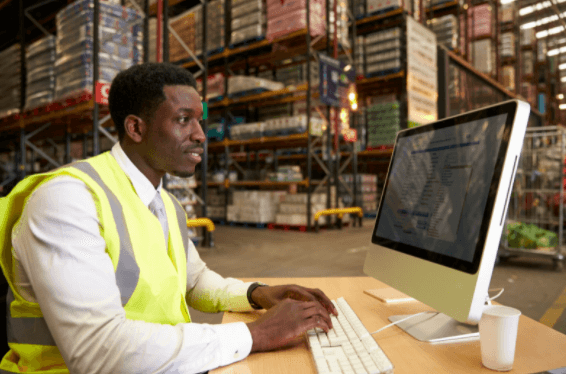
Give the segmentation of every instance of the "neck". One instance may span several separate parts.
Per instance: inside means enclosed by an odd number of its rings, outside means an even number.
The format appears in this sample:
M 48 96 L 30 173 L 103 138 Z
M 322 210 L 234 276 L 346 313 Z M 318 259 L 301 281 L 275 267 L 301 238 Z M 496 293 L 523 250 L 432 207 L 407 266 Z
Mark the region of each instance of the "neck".
M 128 143 L 126 140 L 120 143 L 123 150 L 128 157 L 131 161 L 148 179 L 156 189 L 159 185 L 162 178 L 164 177 L 165 173 L 157 170 L 150 165 L 144 155 L 141 151 L 137 145 Z

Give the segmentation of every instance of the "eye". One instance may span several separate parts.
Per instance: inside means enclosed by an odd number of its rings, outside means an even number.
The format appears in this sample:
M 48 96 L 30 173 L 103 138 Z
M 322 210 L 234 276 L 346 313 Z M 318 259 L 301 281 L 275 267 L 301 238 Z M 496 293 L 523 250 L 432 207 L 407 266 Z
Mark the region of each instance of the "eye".
M 188 123 L 190 121 L 190 117 L 184 116 L 182 116 L 178 118 L 179 123 L 184 124 Z

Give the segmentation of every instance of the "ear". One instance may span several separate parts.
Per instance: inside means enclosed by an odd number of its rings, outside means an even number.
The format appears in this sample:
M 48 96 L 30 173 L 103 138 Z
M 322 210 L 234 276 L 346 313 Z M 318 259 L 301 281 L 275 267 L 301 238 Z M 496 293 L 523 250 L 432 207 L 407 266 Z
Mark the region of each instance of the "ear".
M 124 123 L 125 131 L 125 136 L 130 138 L 134 143 L 140 143 L 145 137 L 147 133 L 147 125 L 143 119 L 137 116 L 133 115 L 128 115 L 125 119 Z

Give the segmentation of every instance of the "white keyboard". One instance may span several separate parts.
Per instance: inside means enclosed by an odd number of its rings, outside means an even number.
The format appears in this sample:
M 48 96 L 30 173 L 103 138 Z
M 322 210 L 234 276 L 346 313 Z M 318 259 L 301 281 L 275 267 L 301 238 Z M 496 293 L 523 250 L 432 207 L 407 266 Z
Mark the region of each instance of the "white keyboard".
M 318 374 L 392 374 L 394 370 L 393 365 L 343 297 L 332 301 L 339 313 L 338 317 L 331 315 L 333 327 L 327 334 L 321 329 L 311 330 L 307 332 L 308 343 Z

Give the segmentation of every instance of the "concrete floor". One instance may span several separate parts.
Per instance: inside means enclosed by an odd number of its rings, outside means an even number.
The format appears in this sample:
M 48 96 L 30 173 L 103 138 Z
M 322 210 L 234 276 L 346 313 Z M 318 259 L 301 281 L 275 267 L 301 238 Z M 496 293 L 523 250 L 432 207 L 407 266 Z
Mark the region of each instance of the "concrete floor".
M 362 271 L 367 249 L 372 245 L 370 241 L 374 220 L 366 219 L 362 228 L 349 226 L 341 230 L 327 230 L 320 233 L 313 233 L 236 227 L 217 225 L 214 233 L 215 247 L 211 248 L 197 247 L 201 257 L 211 269 L 226 277 L 314 277 L 337 276 L 366 276 Z M 563 292 L 566 287 L 566 272 L 560 273 L 553 270 L 551 261 L 520 257 L 495 266 L 490 288 L 505 288 L 505 292 L 496 300 L 500 303 L 517 308 L 525 315 L 538 321 Z M 220 323 L 222 314 L 206 314 L 191 310 L 191 316 L 195 322 Z M 556 330 L 566 334 L 566 311 L 552 327 Z

